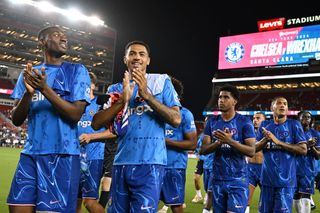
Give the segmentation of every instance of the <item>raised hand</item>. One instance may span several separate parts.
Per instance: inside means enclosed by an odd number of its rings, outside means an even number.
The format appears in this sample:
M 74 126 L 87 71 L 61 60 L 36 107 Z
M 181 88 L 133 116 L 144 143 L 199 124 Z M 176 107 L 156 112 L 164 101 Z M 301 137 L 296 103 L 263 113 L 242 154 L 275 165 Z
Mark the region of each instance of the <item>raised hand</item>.
M 28 93 L 33 94 L 35 91 L 35 89 L 27 82 L 31 82 L 30 77 L 30 73 L 32 73 L 32 65 L 31 63 L 27 63 L 26 69 L 25 67 L 23 74 L 24 80 L 24 82 L 25 86 Z
M 271 140 L 276 144 L 280 144 L 280 140 L 278 140 L 274 134 L 263 127 L 262 126 L 262 131 L 265 138 L 269 140 Z
M 86 144 L 90 142 L 91 140 L 90 134 L 82 134 L 79 136 L 80 144 Z
M 222 143 L 228 144 L 231 140 L 232 142 L 232 134 L 228 128 L 227 128 L 223 131 L 219 129 L 215 131 L 214 130 L 214 135 L 218 140 L 219 141 Z
M 125 103 L 127 103 L 130 99 L 132 95 L 135 84 L 135 82 L 133 82 L 130 86 L 130 81 L 129 72 L 127 71 L 125 71 L 123 81 L 123 86 L 122 101 Z
M 307 142 L 308 147 L 312 147 L 316 145 L 317 139 L 316 137 L 311 137 L 313 138 L 310 138 Z
M 32 65 L 28 63 L 27 68 L 24 73 L 25 84 L 29 85 L 33 90 L 37 89 L 41 91 L 47 86 L 46 80 L 46 76 L 45 69 L 43 66 L 41 69 L 41 73 L 36 69 L 32 69 Z
M 150 94 L 147 89 L 147 79 L 144 72 L 140 71 L 138 68 L 134 68 L 132 72 L 132 78 L 134 82 L 138 85 L 138 92 L 140 97 L 146 100 Z

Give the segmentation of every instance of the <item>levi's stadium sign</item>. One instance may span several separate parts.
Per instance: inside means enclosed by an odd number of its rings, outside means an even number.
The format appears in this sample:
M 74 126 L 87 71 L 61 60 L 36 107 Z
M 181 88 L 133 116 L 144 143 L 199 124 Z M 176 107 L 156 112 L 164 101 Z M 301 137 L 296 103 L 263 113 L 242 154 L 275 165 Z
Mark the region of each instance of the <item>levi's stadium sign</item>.
M 316 15 L 314 16 L 310 16 L 295 18 L 291 18 L 287 19 L 286 25 L 290 27 L 293 25 L 301 25 L 299 26 L 315 22 L 320 22 L 320 15 Z
M 224 37 L 220 37 L 219 42 L 219 56 L 218 69 L 230 69 L 239 68 L 258 67 L 280 65 L 296 64 L 307 63 L 310 58 L 320 58 L 320 25 L 312 25 L 310 26 L 298 27 L 278 30 L 231 36 Z
M 279 29 L 283 29 L 284 27 L 285 22 L 285 18 L 275 18 L 277 19 L 273 19 L 258 21 L 258 28 L 260 32 L 263 31 L 274 30 Z

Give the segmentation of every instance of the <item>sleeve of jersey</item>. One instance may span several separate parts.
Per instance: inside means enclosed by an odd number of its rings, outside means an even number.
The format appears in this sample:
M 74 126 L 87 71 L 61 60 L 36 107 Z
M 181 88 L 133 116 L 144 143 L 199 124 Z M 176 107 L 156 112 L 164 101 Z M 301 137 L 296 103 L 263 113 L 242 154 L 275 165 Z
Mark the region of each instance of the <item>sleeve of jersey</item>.
M 183 126 L 183 131 L 186 133 L 191 132 L 195 132 L 196 130 L 196 128 L 193 114 L 188 110 L 185 110 L 184 115 L 184 121 L 182 122 Z
M 295 139 L 294 143 L 305 143 L 306 141 L 305 132 L 304 134 L 303 128 L 300 122 L 299 122 L 295 120 L 293 120 L 295 129 L 293 131 L 295 135 Z
M 11 98 L 16 99 L 21 99 L 26 89 L 23 81 L 23 72 L 21 72 L 19 76 L 16 84 L 12 94 L 11 93 Z
M 122 84 L 118 83 L 116 84 L 110 85 L 108 88 L 106 93 L 109 94 L 107 93 L 117 92 L 122 93 Z
M 78 67 L 77 65 L 77 70 L 74 81 L 74 86 L 72 90 L 71 97 L 70 101 L 73 102 L 83 100 L 87 102 L 88 103 L 90 103 L 90 78 L 87 70 L 84 65 L 79 65 Z
M 248 119 L 245 123 L 244 127 L 243 125 L 244 139 L 251 138 L 256 138 L 255 132 L 254 131 L 254 127 L 251 121 Z
M 208 135 L 208 136 L 212 137 L 211 122 L 211 118 L 206 124 L 205 128 L 204 129 L 204 135 Z
M 260 141 L 264 136 L 263 137 L 262 127 L 266 128 L 269 123 L 269 121 L 267 120 L 264 121 L 263 120 L 259 127 L 256 135 L 256 141 Z
M 320 132 L 319 132 L 314 129 L 313 130 L 313 137 L 317 138 L 316 139 L 316 145 L 314 145 L 318 148 L 320 148 Z
M 170 79 L 166 79 L 164 86 L 163 93 L 164 100 L 163 104 L 164 104 L 169 107 L 177 106 L 181 107 L 181 105 L 179 100 L 178 95 L 175 90 Z

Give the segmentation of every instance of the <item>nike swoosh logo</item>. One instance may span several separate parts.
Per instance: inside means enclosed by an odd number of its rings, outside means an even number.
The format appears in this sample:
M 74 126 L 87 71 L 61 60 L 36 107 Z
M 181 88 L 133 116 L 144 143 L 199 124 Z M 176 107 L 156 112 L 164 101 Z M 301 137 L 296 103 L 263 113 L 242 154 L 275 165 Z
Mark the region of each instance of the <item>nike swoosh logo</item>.
M 61 202 L 59 200 L 53 201 L 51 199 L 50 204 L 53 204 Z
M 243 206 L 239 205 L 235 205 L 235 208 L 243 208 Z
M 59 81 L 61 80 L 56 79 L 57 82 L 62 85 L 64 84 L 64 81 Z
M 141 206 L 141 210 L 144 210 L 152 208 L 152 206 Z

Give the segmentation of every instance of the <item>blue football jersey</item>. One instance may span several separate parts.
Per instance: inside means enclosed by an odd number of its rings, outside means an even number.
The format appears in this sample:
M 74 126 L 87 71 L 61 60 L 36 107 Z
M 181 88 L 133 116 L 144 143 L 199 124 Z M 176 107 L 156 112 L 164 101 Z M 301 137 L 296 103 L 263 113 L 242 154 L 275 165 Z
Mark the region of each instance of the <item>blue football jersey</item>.
M 77 135 L 77 124 L 71 124 L 68 120 L 62 119 L 58 112 L 40 91 L 36 90 L 31 100 L 28 115 L 28 137 L 22 153 L 29 154 L 70 154 L 75 155 L 80 153 L 79 142 Z M 62 99 L 72 102 L 79 101 L 85 101 L 90 104 L 90 80 L 87 69 L 83 65 L 79 64 L 64 63 L 61 65 L 54 65 L 44 64 L 47 79 L 46 79 L 48 86 L 52 88 Z M 11 97 L 14 99 L 21 99 L 26 89 L 23 80 L 23 72 L 21 72 Z M 35 67 L 35 69 L 41 70 L 42 64 Z
M 206 155 L 204 155 L 204 160 L 203 158 L 204 162 L 203 167 L 204 169 L 208 169 L 212 170 L 213 166 L 213 161 L 215 153 L 214 151 L 214 153 L 210 153 Z
M 168 138 L 175 141 L 180 141 L 184 140 L 184 134 L 187 133 L 192 132 L 196 132 L 196 129 L 193 115 L 189 110 L 184 107 L 183 106 L 180 110 L 181 118 L 182 118 L 181 123 L 177 128 L 170 126 L 172 125 L 166 124 L 166 138 Z M 166 168 L 185 169 L 187 168 L 188 153 L 187 150 L 180 150 L 167 146 L 167 164 Z
M 101 128 L 100 130 L 96 131 L 91 127 L 92 120 L 94 115 L 98 112 L 101 106 L 97 104 L 97 97 L 95 97 L 95 98 L 91 100 L 91 102 L 86 108 L 85 112 L 78 123 L 78 137 L 82 134 L 90 134 L 102 132 L 106 130 L 105 128 Z M 104 149 L 105 145 L 104 140 L 99 141 L 101 142 L 97 141 L 91 142 L 85 145 L 84 146 L 85 150 L 87 154 L 87 159 L 90 160 L 103 160 L 104 158 Z
M 244 155 L 227 144 L 223 144 L 223 145 L 216 149 L 213 161 L 213 175 L 214 179 L 219 180 L 235 180 L 240 178 L 247 177 L 247 165 L 246 160 Z M 211 141 L 215 144 L 216 139 L 212 132 L 219 129 L 223 131 L 228 128 L 232 134 L 232 138 L 242 144 L 244 144 L 245 139 L 251 138 L 255 138 L 255 134 L 253 125 L 250 119 L 238 113 L 236 113 L 234 117 L 229 121 L 224 121 L 220 115 L 210 118 L 205 127 L 204 134 L 211 137 Z
M 133 93 L 128 105 L 128 110 L 129 116 L 127 133 L 118 138 L 118 148 L 113 165 L 125 165 L 130 164 L 134 165 L 149 164 L 154 164 L 167 165 L 167 157 L 165 141 L 165 124 L 147 103 L 139 97 L 137 84 L 135 85 Z M 161 103 L 169 107 L 177 106 L 181 106 L 176 92 L 168 75 L 154 74 L 147 74 L 147 84 L 149 92 Z M 109 87 L 107 92 L 118 92 L 122 93 L 123 88 L 122 84 L 118 83 Z
M 271 141 L 269 141 L 266 146 L 263 150 L 264 158 L 262 166 L 262 170 L 261 181 L 262 185 L 274 187 L 296 187 L 296 155 L 288 152 L 282 149 L 282 148 Z M 257 141 L 259 141 L 263 138 L 262 127 L 264 127 L 269 131 L 270 131 L 280 140 L 286 143 L 291 144 L 305 143 L 306 139 L 301 124 L 296 120 L 291 119 L 287 119 L 283 124 L 277 124 L 273 121 L 263 121 L 260 126 L 259 131 L 257 138 Z
M 199 155 L 199 156 L 200 161 L 201 160 L 205 160 L 206 156 L 205 158 L 205 155 L 200 155 L 199 154 L 200 149 L 204 138 L 204 132 L 202 132 L 198 138 L 197 145 L 195 150 L 195 154 Z
M 316 167 L 316 160 L 314 155 L 311 151 L 311 149 L 312 148 L 308 147 L 308 151 L 307 155 L 298 155 L 297 158 L 297 175 L 308 176 L 316 176 L 317 172 Z M 311 128 L 309 130 L 305 132 L 306 139 L 307 141 L 313 139 L 311 138 L 316 138 L 317 143 L 316 141 L 315 147 L 319 149 L 320 147 L 320 134 L 315 129 Z

